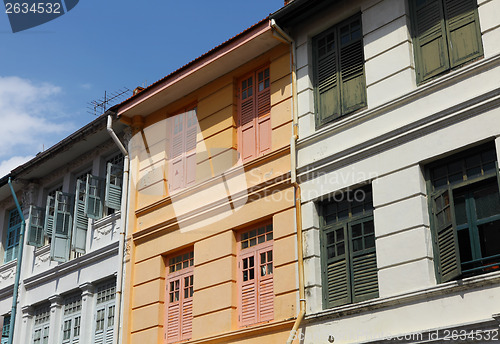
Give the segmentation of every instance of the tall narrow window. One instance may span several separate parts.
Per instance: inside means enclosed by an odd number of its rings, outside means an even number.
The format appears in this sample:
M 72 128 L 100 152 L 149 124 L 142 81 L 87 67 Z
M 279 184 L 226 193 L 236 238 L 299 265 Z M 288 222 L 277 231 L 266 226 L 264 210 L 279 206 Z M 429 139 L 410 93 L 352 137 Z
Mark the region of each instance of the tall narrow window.
M 82 299 L 80 294 L 67 297 L 64 300 L 64 314 L 63 318 L 62 339 L 62 344 L 75 344 L 79 343 L 80 332 L 81 314 Z
M 196 179 L 196 152 L 197 140 L 198 124 L 196 108 L 194 108 L 173 116 L 169 120 L 169 129 L 171 132 L 170 138 L 169 161 L 169 191 L 172 192 L 194 184 Z
M 3 321 L 2 333 L 1 340 L 0 344 L 7 344 L 10 331 L 10 315 L 5 315 Z
M 324 307 L 328 308 L 378 297 L 378 280 L 376 258 L 372 195 L 371 186 L 349 191 L 340 194 L 336 194 L 333 200 L 324 201 L 321 205 L 321 254 L 323 281 L 323 289 Z
M 488 144 L 456 155 L 428 166 L 429 207 L 436 259 L 438 278 L 442 283 L 460 277 L 465 277 L 500 270 L 500 200 L 499 183 L 500 179 L 496 157 L 496 152 L 493 144 Z
M 48 304 L 37 306 L 34 313 L 33 339 L 33 344 L 49 344 L 50 317 L 50 305 Z
M 190 339 L 192 332 L 194 280 L 194 252 L 190 251 L 185 253 L 177 255 L 168 259 L 168 271 L 166 285 L 167 289 L 166 292 L 167 298 L 166 302 L 165 331 L 165 335 L 166 343 L 172 343 L 184 340 Z
M 245 326 L 257 323 L 271 320 L 274 318 L 273 259 L 273 229 L 272 224 L 263 224 L 252 230 L 243 232 L 239 236 L 238 274 L 239 290 L 239 322 L 240 326 Z
M 416 63 L 417 82 L 419 83 L 483 55 L 483 51 L 476 0 L 411 0 L 412 36 L 413 34 Z
M 366 106 L 366 85 L 364 69 L 363 35 L 362 36 L 361 15 L 356 15 L 313 38 L 314 74 L 315 101 L 316 107 L 316 125 L 320 126 L 342 116 Z
M 265 154 L 271 150 L 271 125 L 270 112 L 271 108 L 270 93 L 270 72 L 269 67 L 263 67 L 243 77 L 238 83 L 238 119 L 239 123 L 238 130 L 238 139 L 239 151 L 243 162 L 247 161 Z
M 97 286 L 96 307 L 95 319 L 94 338 L 93 344 L 109 344 L 113 343 L 114 316 L 115 312 L 115 303 L 116 281 L 114 280 L 104 282 Z M 73 331 L 77 330 L 73 325 Z M 78 323 L 78 332 L 79 330 L 79 321 Z
M 8 262 L 17 258 L 17 253 L 19 246 L 19 239 L 21 224 L 21 217 L 17 209 L 14 209 L 9 212 L 8 219 L 7 237 L 6 240 L 5 251 L 4 262 Z

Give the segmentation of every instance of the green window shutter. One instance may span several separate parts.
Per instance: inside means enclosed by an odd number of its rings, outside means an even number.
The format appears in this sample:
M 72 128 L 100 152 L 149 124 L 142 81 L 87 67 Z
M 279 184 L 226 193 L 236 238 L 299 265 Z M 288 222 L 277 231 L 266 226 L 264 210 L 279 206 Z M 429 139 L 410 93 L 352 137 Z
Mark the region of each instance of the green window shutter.
M 55 261 L 64 262 L 69 259 L 71 234 L 71 229 L 73 221 L 72 215 L 73 213 L 73 201 L 74 197 L 73 195 L 57 191 L 55 198 L 54 225 L 54 229 L 52 233 L 51 248 L 51 259 Z
M 351 300 L 351 293 L 349 272 L 348 268 L 349 264 L 346 248 L 347 228 L 345 226 L 331 229 L 325 231 L 322 244 L 324 258 L 323 260 L 324 264 L 323 271 L 324 280 L 323 287 L 325 308 L 329 308 L 349 303 Z
M 103 202 L 104 186 L 104 182 L 105 182 L 103 178 L 96 177 L 89 174 L 87 176 L 87 180 L 85 194 L 85 214 L 90 218 L 94 219 L 98 219 L 102 218 L 103 214 Z
M 340 43 L 340 66 L 342 114 L 347 114 L 363 107 L 367 105 L 366 94 L 366 83 L 364 71 L 364 59 L 363 44 L 361 24 L 361 18 L 357 16 L 340 25 L 338 35 Z
M 442 0 L 412 0 L 411 3 L 415 58 L 416 59 L 417 81 L 418 83 L 445 71 L 450 68 L 447 43 L 445 22 L 444 17 Z
M 46 207 L 45 222 L 44 226 L 45 230 L 45 235 L 48 237 L 52 237 L 52 235 L 54 224 L 55 201 L 55 198 L 51 196 L 47 197 Z
M 86 243 L 86 238 L 88 227 L 88 218 L 85 213 L 86 186 L 85 182 L 81 180 L 77 180 L 77 185 L 76 190 L 74 212 L 74 225 L 72 239 L 72 248 L 77 252 L 81 253 L 85 253 Z
M 27 244 L 37 247 L 40 247 L 44 245 L 44 220 L 45 210 L 46 209 L 34 206 L 30 206 Z
M 351 277 L 353 302 L 358 302 L 378 297 L 378 274 L 375 247 L 374 224 L 372 216 L 371 218 L 365 218 L 361 220 L 349 223 L 350 245 L 350 268 L 352 273 Z
M 313 44 L 314 62 L 315 95 L 316 103 L 316 110 L 317 116 L 316 121 L 318 126 L 338 117 L 341 115 L 340 102 L 339 71 L 339 65 L 337 49 L 337 36 L 335 28 L 323 34 L 315 39 Z
M 122 187 L 123 171 L 121 166 L 115 165 L 108 163 L 107 168 L 106 184 L 105 201 L 105 205 L 109 208 L 116 210 L 120 210 L 121 206 L 121 195 Z
M 432 196 L 433 230 L 438 268 L 440 282 L 446 282 L 458 277 L 461 273 L 458 240 L 455 221 L 453 198 L 450 188 L 437 193 Z
M 477 0 L 444 0 L 444 11 L 447 25 L 448 47 L 450 55 L 450 63 L 452 68 L 456 66 L 478 57 L 483 54 L 481 35 L 477 10 Z

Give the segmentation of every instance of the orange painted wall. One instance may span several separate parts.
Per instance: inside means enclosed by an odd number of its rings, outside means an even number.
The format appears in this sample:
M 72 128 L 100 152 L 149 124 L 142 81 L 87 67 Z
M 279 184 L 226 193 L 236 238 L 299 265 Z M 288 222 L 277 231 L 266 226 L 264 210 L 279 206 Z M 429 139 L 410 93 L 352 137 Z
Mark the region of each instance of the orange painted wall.
M 290 155 L 289 145 L 291 133 L 291 80 L 289 47 L 281 45 L 262 55 L 258 58 L 202 87 L 175 103 L 145 117 L 143 131 L 136 133 L 130 143 L 131 157 L 131 178 L 129 228 L 129 252 L 127 266 L 127 283 L 125 288 L 124 343 L 161 343 L 163 339 L 164 312 L 166 293 L 166 257 L 188 247 L 194 249 L 193 333 L 191 342 L 232 343 L 274 343 L 286 341 L 298 309 L 296 239 L 294 224 L 293 188 L 290 183 Z M 238 325 L 237 252 L 236 232 L 263 220 L 272 221 L 274 234 L 274 321 L 241 329 Z M 214 167 L 223 168 L 229 157 L 237 152 L 237 81 L 239 77 L 265 64 L 270 65 L 272 152 L 230 171 L 223 180 L 210 174 Z M 197 136 L 197 173 L 195 186 L 170 195 L 168 191 L 169 167 L 167 125 L 166 119 L 184 106 L 197 105 L 197 114 L 200 130 Z M 232 196 L 228 198 L 223 192 L 229 188 Z

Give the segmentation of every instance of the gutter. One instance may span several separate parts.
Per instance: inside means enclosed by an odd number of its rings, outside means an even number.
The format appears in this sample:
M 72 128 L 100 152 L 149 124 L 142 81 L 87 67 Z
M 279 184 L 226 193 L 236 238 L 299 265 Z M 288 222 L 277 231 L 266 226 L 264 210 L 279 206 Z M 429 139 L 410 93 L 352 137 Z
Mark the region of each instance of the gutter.
M 297 182 L 297 162 L 296 143 L 298 139 L 298 115 L 297 92 L 297 77 L 296 54 L 296 45 L 294 40 L 277 25 L 274 19 L 271 19 L 271 27 L 276 31 L 273 31 L 273 36 L 286 44 L 290 44 L 291 53 L 292 75 L 292 93 L 293 111 L 292 109 L 293 122 L 292 135 L 290 139 L 291 173 L 291 182 L 294 187 L 295 211 L 295 222 L 297 237 L 298 278 L 299 286 L 299 296 L 300 306 L 298 315 L 286 343 L 291 344 L 297 336 L 297 331 L 305 315 L 306 309 L 305 288 L 304 271 L 303 244 L 301 208 L 301 191 L 300 186 Z
M 24 244 L 25 222 L 24 216 L 16 195 L 12 184 L 10 176 L 8 182 L 11 192 L 21 219 L 21 227 L 20 231 L 18 244 L 19 248 L 17 256 L 17 262 L 15 280 L 13 292 L 12 306 L 9 330 L 8 344 L 13 344 L 13 339 L 15 326 L 18 296 L 18 292 L 21 272 L 22 260 Z
M 129 173 L 129 156 L 128 152 L 112 128 L 112 114 L 117 114 L 108 110 L 107 113 L 107 130 L 111 137 L 118 147 L 124 156 L 124 166 L 122 190 L 121 216 L 121 227 L 119 235 L 119 247 L 118 252 L 119 260 L 119 265 L 117 273 L 116 291 L 115 312 L 113 334 L 113 344 L 121 343 L 120 336 L 122 331 L 120 326 L 122 318 L 121 314 L 123 281 L 124 275 L 123 271 L 124 269 L 125 253 L 124 249 L 128 223 L 128 195 Z

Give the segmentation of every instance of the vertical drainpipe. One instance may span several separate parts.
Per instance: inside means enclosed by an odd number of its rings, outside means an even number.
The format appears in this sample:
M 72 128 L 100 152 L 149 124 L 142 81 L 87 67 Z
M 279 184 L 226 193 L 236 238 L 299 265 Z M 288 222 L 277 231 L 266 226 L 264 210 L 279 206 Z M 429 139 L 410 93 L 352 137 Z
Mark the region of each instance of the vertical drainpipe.
M 19 238 L 19 248 L 17 256 L 17 262 L 15 280 L 13 294 L 12 306 L 9 330 L 8 344 L 13 344 L 13 339 L 15 326 L 17 305 L 18 293 L 21 271 L 22 260 L 24 244 L 25 221 L 23 213 L 14 190 L 11 182 L 11 178 L 9 176 L 8 182 L 10 189 L 18 211 L 21 218 L 21 226 Z
M 299 293 L 300 309 L 286 344 L 291 344 L 296 337 L 297 331 L 305 315 L 306 309 L 305 288 L 304 271 L 303 248 L 302 226 L 301 207 L 301 191 L 300 186 L 297 181 L 297 173 L 296 168 L 297 164 L 296 147 L 296 142 L 298 138 L 298 115 L 297 92 L 297 77 L 296 50 L 295 41 L 277 25 L 274 19 L 271 19 L 271 27 L 275 30 L 274 37 L 286 44 L 290 44 L 291 53 L 292 75 L 292 82 L 293 122 L 292 135 L 290 141 L 291 171 L 291 182 L 294 187 L 295 211 L 295 221 L 297 236 L 298 279 L 299 285 Z
M 116 344 L 121 343 L 120 338 L 121 330 L 120 332 L 122 298 L 123 280 L 124 274 L 123 274 L 125 255 L 125 249 L 124 251 L 128 222 L 128 195 L 129 173 L 129 156 L 128 152 L 121 142 L 112 128 L 112 118 L 110 113 L 108 113 L 107 122 L 107 130 L 110 135 L 124 156 L 124 170 L 122 191 L 121 220 L 122 224 L 121 225 L 119 237 L 119 250 L 118 248 L 119 265 L 117 273 L 117 277 L 115 311 L 113 334 L 113 343 Z

